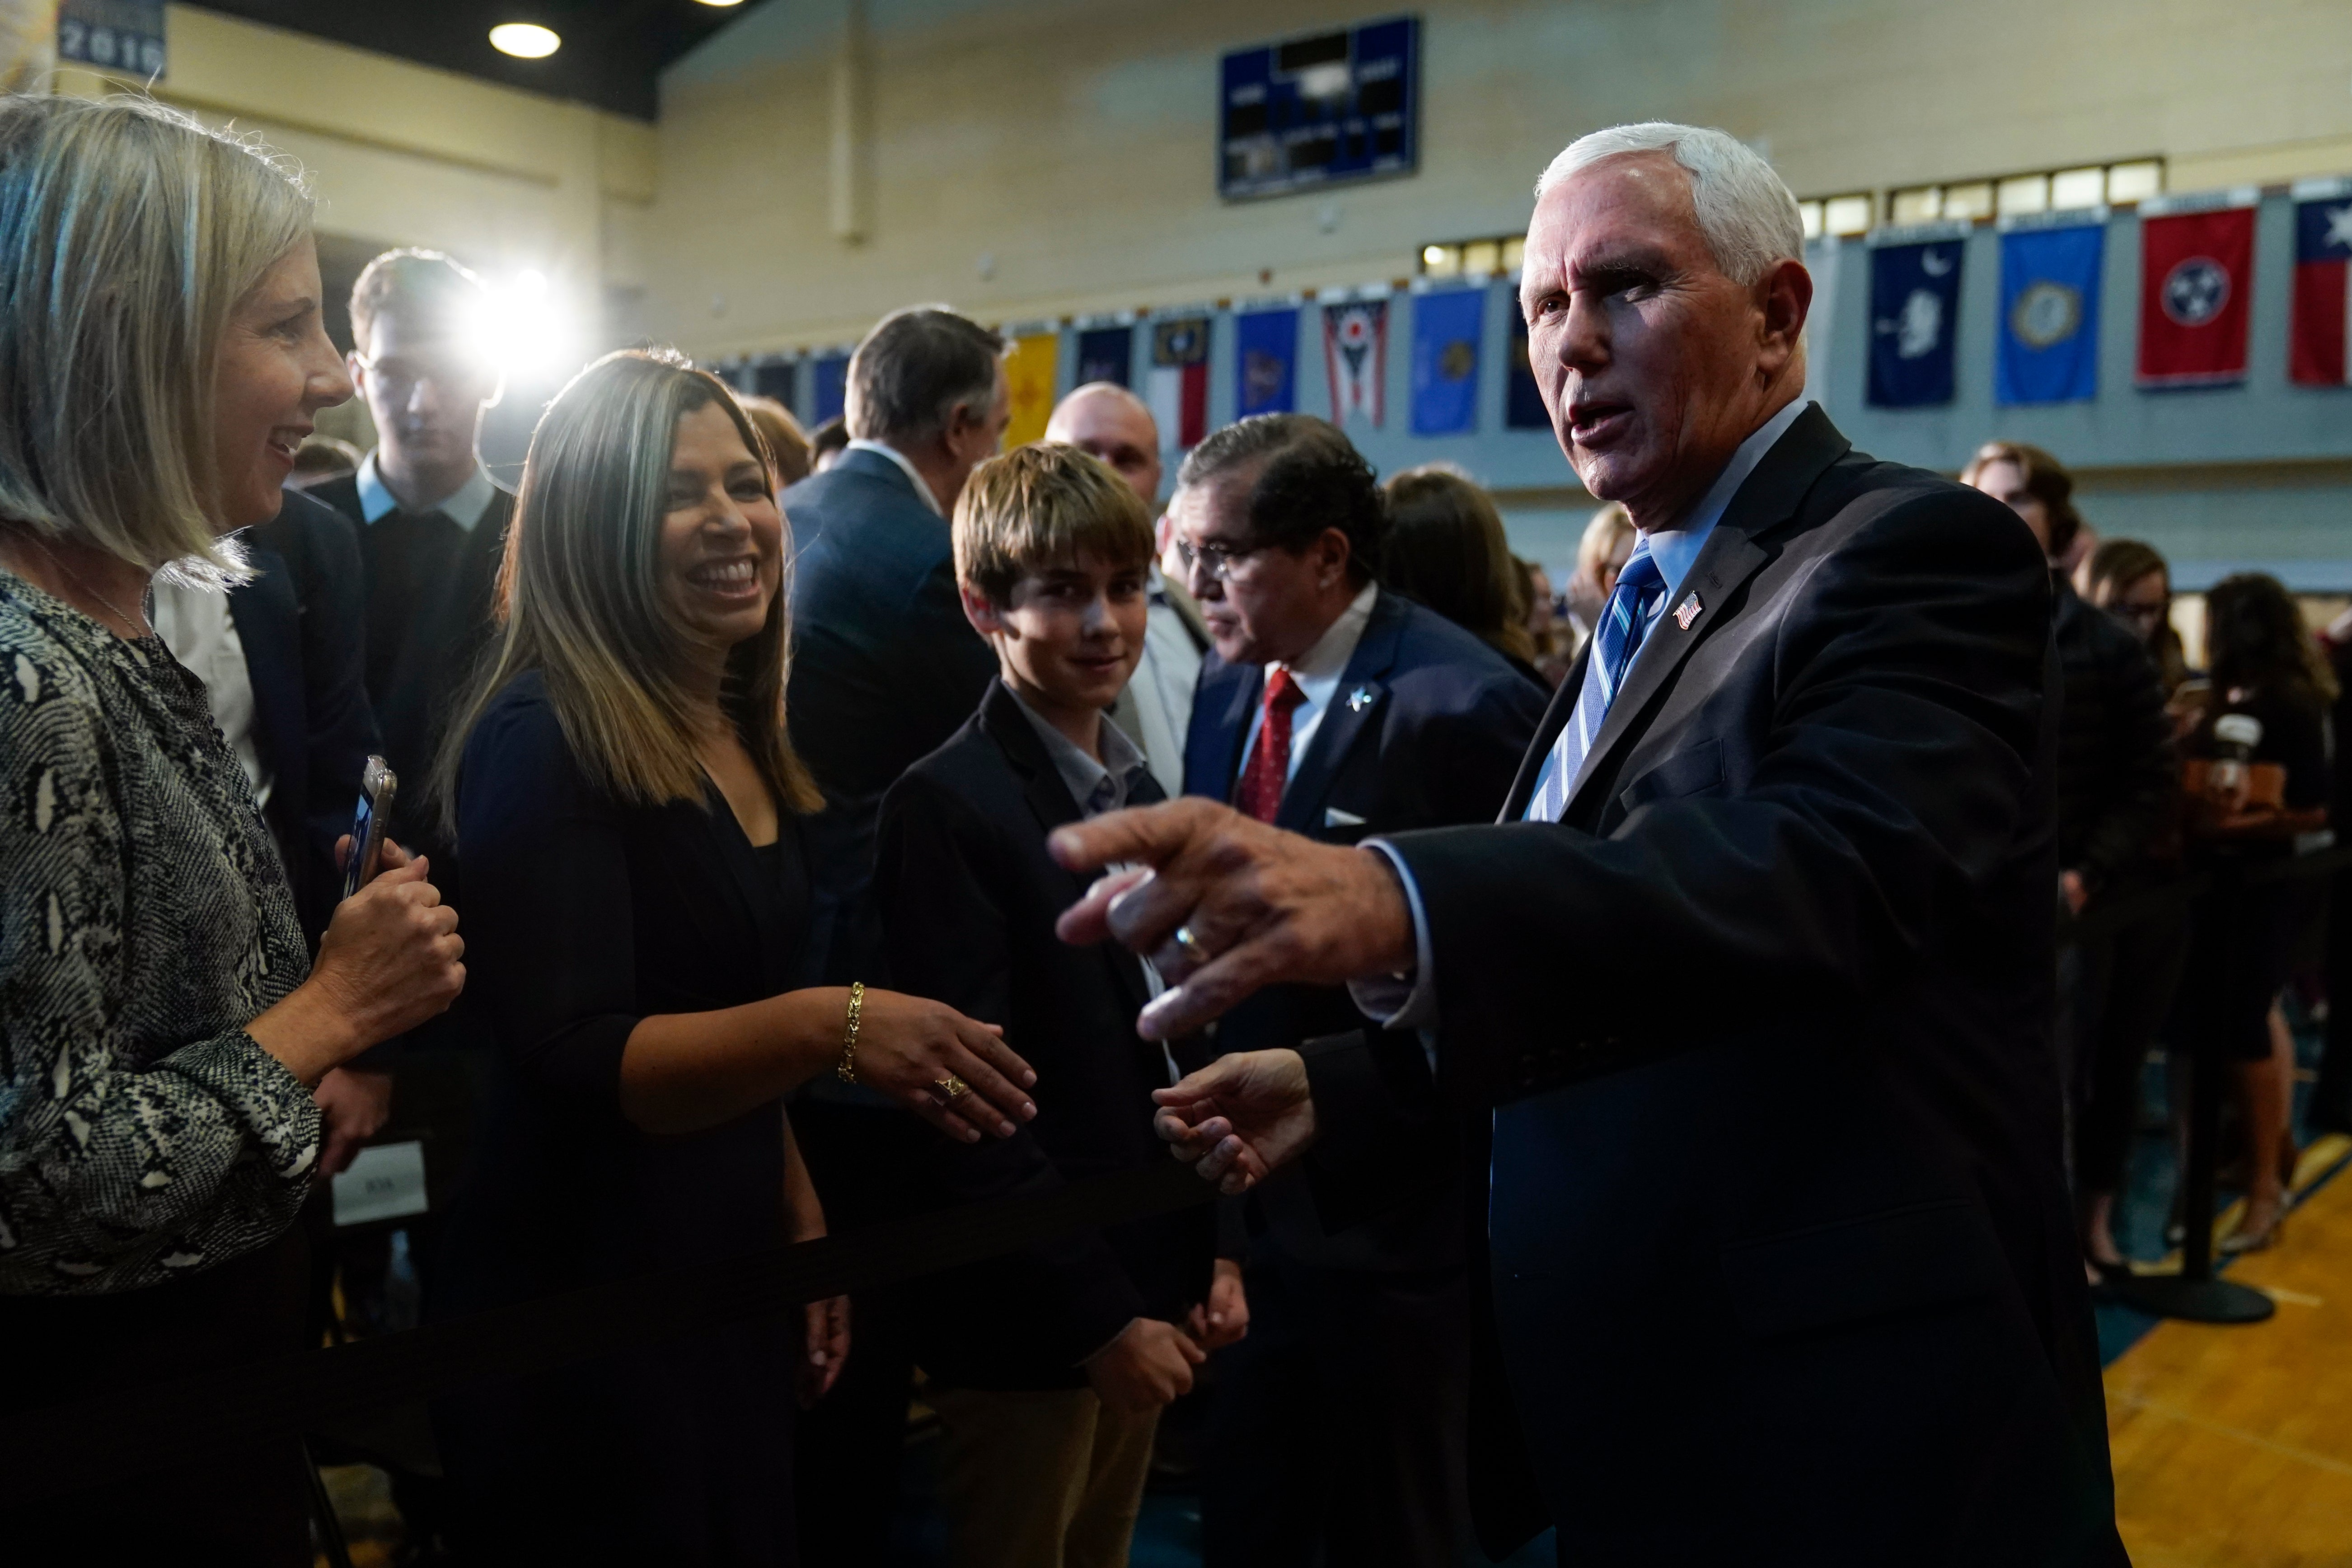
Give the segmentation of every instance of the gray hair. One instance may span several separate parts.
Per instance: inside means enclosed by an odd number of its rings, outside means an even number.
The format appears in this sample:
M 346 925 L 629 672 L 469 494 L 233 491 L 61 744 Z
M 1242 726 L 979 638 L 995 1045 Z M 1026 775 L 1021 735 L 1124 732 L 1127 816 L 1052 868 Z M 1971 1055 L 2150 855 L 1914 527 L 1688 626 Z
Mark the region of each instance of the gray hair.
M 0 95 L 0 514 L 44 538 L 73 538 L 150 571 L 177 562 L 183 578 L 209 584 L 246 575 L 236 546 L 216 536 L 219 487 L 212 419 L 214 375 L 226 326 L 238 302 L 311 231 L 312 202 L 291 166 L 257 142 L 219 132 L 144 98 L 104 100 Z
M 1569 176 L 1605 159 L 1633 153 L 1667 152 L 1688 174 L 1698 226 L 1719 268 L 1734 281 L 1750 285 L 1779 260 L 1802 258 L 1803 232 L 1796 198 L 1762 156 L 1723 131 L 1671 122 L 1654 121 L 1616 126 L 1585 135 L 1569 145 L 1546 168 L 1535 189 L 1538 198 Z
M 906 308 L 883 318 L 857 346 L 848 366 L 845 407 L 846 427 L 853 437 L 910 444 L 934 439 L 950 426 L 957 411 L 976 406 L 984 414 L 995 396 L 1005 342 L 1000 335 L 940 305 Z

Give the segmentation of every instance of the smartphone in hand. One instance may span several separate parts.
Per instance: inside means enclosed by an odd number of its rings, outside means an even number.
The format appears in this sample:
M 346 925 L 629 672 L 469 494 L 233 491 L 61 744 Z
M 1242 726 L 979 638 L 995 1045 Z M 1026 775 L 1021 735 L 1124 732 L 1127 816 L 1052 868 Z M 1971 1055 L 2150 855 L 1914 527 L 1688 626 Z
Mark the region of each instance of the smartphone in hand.
M 352 834 L 352 847 L 345 867 L 341 897 L 351 898 L 376 874 L 397 788 L 397 777 L 382 756 L 371 755 L 366 761 L 362 779 L 363 790 L 356 807 Z

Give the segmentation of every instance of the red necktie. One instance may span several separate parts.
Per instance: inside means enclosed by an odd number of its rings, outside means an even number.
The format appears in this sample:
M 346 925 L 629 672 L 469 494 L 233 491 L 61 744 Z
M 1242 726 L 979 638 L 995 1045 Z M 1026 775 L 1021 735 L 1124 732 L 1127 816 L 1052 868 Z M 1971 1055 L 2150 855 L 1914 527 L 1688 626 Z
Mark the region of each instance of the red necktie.
M 1288 774 L 1291 752 L 1293 710 L 1306 697 L 1286 668 L 1276 667 L 1267 681 L 1264 700 L 1264 716 L 1251 756 L 1234 797 L 1234 807 L 1254 818 L 1271 824 L 1276 820 Z

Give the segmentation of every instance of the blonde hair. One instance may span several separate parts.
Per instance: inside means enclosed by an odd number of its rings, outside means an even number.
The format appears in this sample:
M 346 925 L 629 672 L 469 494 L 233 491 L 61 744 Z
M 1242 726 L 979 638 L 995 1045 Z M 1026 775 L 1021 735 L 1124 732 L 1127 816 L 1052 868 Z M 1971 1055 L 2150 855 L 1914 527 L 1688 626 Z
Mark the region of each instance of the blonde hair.
M 778 489 L 798 483 L 814 470 L 814 456 L 811 442 L 795 417 L 782 403 L 770 396 L 738 395 L 737 400 L 766 445 L 766 456 Z
M 1591 515 L 1578 546 L 1576 570 L 1596 580 L 1599 569 L 1611 563 L 1621 545 L 1637 531 L 1629 511 L 1622 504 L 1613 501 L 1605 503 Z
M 216 532 L 221 501 L 212 417 L 219 350 L 234 309 L 310 230 L 314 205 L 291 166 L 257 141 L 223 134 L 142 97 L 77 98 L 0 96 L 0 516 L 47 539 L 72 538 L 144 569 L 177 563 L 180 576 L 211 585 L 247 576 L 240 552 Z
M 1001 606 L 1023 576 L 1076 561 L 1082 552 L 1092 552 L 1116 563 L 1149 563 L 1156 550 L 1152 524 L 1142 501 L 1115 469 L 1078 447 L 1058 443 L 1042 443 L 1015 449 L 976 466 L 959 499 L 950 530 L 958 580 Z
M 566 741 L 585 773 L 612 796 L 635 805 L 706 798 L 705 775 L 696 754 L 698 703 L 690 694 L 686 634 L 661 589 L 660 543 L 679 418 L 713 404 L 723 409 L 755 456 L 763 448 L 726 384 L 667 352 L 631 350 L 608 354 L 577 374 L 547 408 L 530 444 L 498 584 L 499 615 L 504 629 L 445 744 L 433 782 L 436 805 L 454 836 L 457 784 L 466 738 L 494 696 L 520 673 L 540 670 Z M 720 703 L 782 808 L 801 813 L 821 808 L 822 795 L 789 742 L 784 707 L 791 636 L 788 591 L 781 586 L 761 632 L 730 650 Z

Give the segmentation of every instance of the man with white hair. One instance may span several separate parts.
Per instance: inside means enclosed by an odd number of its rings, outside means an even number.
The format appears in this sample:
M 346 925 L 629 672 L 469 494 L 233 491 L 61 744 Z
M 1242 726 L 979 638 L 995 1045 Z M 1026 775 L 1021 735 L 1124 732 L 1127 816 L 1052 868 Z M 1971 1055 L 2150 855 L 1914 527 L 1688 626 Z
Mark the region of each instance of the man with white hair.
M 1642 536 L 1494 826 L 1404 834 L 1354 848 L 1311 843 L 1198 800 L 1093 820 L 1057 837 L 1066 865 L 1148 864 L 1104 880 L 1063 922 L 1073 941 L 1110 934 L 1162 958 L 1176 985 L 1144 1013 L 1145 1034 L 1182 1034 L 1271 981 L 1347 981 L 1384 1029 L 1223 1058 L 1162 1094 L 1161 1131 L 1230 1192 L 1303 1156 L 1330 1227 L 1432 1181 L 1429 1132 L 1448 1114 L 1494 1112 L 1487 1231 L 1498 1377 L 1481 1394 L 1473 1497 L 1490 1550 L 1556 1524 L 1562 1562 L 1653 1564 L 2121 1563 L 2095 1345 L 2060 1163 L 2059 1089 L 2050 1043 L 2055 889 L 2051 590 L 2034 539 L 1984 496 L 1859 454 L 1801 395 L 1808 279 L 1794 199 L 1761 159 L 1723 132 L 1652 123 L 1598 132 L 1571 145 L 1543 175 L 1521 282 L 1533 365 L 1559 440 L 1591 492 L 1625 505 Z
M 1150 610 L 1142 660 L 1111 711 L 1114 721 L 1141 746 L 1151 773 L 1171 799 L 1183 792 L 1184 750 L 1195 687 L 1209 644 L 1200 611 L 1182 584 L 1156 566 L 1149 583 Z M 1162 465 L 1157 425 L 1147 405 L 1129 389 L 1108 382 L 1093 382 L 1074 389 L 1053 409 L 1044 439 L 1076 446 L 1110 466 L 1143 500 L 1150 515 L 1158 518 L 1158 542 L 1163 552 L 1170 534 L 1169 520 L 1159 510 Z

